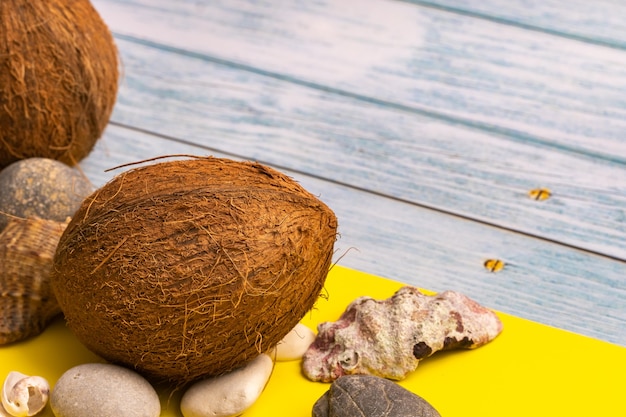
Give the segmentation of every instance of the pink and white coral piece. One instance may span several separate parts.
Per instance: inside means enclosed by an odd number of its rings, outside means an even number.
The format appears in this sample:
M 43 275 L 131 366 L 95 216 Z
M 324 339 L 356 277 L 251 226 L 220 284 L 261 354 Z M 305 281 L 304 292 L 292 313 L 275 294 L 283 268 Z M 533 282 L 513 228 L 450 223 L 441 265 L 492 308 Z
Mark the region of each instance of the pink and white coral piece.
M 321 323 L 318 327 L 318 335 L 303 357 L 303 372 L 312 381 L 331 382 L 343 375 L 358 374 L 368 374 L 396 380 L 401 380 L 418 366 L 419 361 L 438 351 L 459 348 L 472 349 L 486 344 L 500 334 L 503 326 L 496 314 L 462 294 L 452 291 L 443 292 L 433 296 L 425 295 L 416 288 L 405 285 L 387 300 L 376 300 L 370 297 L 360 297 L 349 305 L 338 321 Z

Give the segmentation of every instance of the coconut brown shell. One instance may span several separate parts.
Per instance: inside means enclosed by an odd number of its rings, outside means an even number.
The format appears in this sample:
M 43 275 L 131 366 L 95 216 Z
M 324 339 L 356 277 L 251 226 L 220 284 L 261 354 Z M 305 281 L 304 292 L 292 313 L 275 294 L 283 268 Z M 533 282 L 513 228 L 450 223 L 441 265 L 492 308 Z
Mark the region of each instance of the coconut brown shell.
M 117 51 L 108 28 L 88 0 L 0 0 L 0 127 L 0 168 L 18 160 L 33 157 L 42 157 L 56 159 L 69 164 L 74 164 L 86 156 L 102 133 L 109 119 L 116 97 L 118 82 L 118 66 Z
M 132 367 L 148 377 L 182 384 L 209 375 L 219 375 L 242 365 L 278 343 L 313 306 L 321 291 L 330 266 L 337 229 L 337 218 L 327 206 L 286 175 L 260 164 L 213 158 L 202 158 L 154 164 L 124 172 L 86 199 L 61 238 L 54 261 L 53 288 L 69 327 L 89 349 L 110 361 Z

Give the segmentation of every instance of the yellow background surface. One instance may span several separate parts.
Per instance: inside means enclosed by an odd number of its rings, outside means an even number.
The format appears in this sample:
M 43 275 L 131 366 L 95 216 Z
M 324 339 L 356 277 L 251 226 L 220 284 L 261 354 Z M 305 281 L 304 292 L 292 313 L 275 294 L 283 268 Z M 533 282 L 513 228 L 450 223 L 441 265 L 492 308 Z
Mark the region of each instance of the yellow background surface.
M 422 361 L 416 370 L 399 384 L 428 400 L 444 417 L 491 416 L 576 416 L 621 415 L 626 409 L 624 378 L 626 374 L 626 348 L 549 327 L 504 314 L 498 313 L 504 324 L 504 331 L 496 340 L 478 349 L 439 353 Z M 59 318 L 41 335 L 21 343 L 0 347 L 0 378 L 13 370 L 47 378 L 52 386 L 65 371 L 78 364 L 103 361 L 82 347 Z M 273 416 L 310 417 L 313 403 L 329 388 L 329 384 L 311 382 L 301 375 L 300 361 L 277 363 L 269 383 L 257 402 L 244 413 L 245 417 Z M 366 295 L 381 299 L 390 297 L 403 284 L 349 269 L 335 266 L 329 275 L 323 297 L 301 322 L 315 330 L 319 322 L 336 320 L 353 299 Z M 181 416 L 178 406 L 180 392 L 171 396 L 167 389 L 160 389 L 163 410 L 161 416 Z M 53 416 L 48 405 L 42 416 Z

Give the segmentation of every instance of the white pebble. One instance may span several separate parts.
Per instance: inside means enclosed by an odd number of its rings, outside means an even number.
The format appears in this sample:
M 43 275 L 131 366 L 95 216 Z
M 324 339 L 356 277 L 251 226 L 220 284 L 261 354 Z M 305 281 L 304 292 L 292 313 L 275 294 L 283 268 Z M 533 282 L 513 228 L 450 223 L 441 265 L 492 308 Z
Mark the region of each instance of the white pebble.
M 276 345 L 275 352 L 275 360 L 280 361 L 300 360 L 309 347 L 314 341 L 316 337 L 315 333 L 305 325 L 299 323 Z
M 273 360 L 266 354 L 261 354 L 245 366 L 224 375 L 200 381 L 191 386 L 184 394 L 181 401 L 181 411 L 184 417 L 227 417 L 236 416 L 242 413 L 256 401 L 265 387 L 271 375 L 273 368 Z
M 53 388 L 50 399 L 51 408 L 56 417 L 120 417 L 158 417 L 161 411 L 158 395 L 150 383 L 137 373 L 124 367 L 108 364 L 93 363 L 76 366 L 64 373 Z

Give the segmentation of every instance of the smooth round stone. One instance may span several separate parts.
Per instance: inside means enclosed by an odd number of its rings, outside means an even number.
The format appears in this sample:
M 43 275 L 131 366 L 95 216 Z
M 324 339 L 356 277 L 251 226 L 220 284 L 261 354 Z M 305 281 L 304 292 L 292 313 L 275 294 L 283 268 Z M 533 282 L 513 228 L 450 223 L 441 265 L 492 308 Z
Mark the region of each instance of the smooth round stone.
M 254 404 L 264 389 L 271 375 L 274 363 L 268 354 L 261 354 L 245 366 L 223 375 L 197 382 L 186 391 L 181 400 L 181 411 L 184 417 L 225 417 L 238 416 Z
M 316 337 L 315 333 L 305 325 L 299 323 L 276 345 L 275 352 L 275 359 L 278 361 L 300 360 L 309 347 L 314 341 Z
M 83 177 L 79 171 L 55 160 L 44 158 L 30 158 L 13 163 L 0 171 L 0 232 L 6 225 L 9 219 L 4 213 L 22 218 L 37 217 L 42 219 L 63 222 L 69 217 L 73 216 L 83 201 L 93 191 L 90 183 Z
M 64 373 L 53 388 L 50 398 L 50 405 L 56 417 L 158 417 L 161 411 L 159 398 L 156 392 L 149 382 L 137 373 L 124 367 L 107 364 L 93 363 L 76 366 Z
M 442 417 L 439 413 L 423 398 L 407 390 L 396 383 L 384 378 L 367 375 L 347 375 L 339 378 L 332 383 L 330 389 L 314 404 L 312 417 L 352 417 L 356 416 L 365 417 Z

